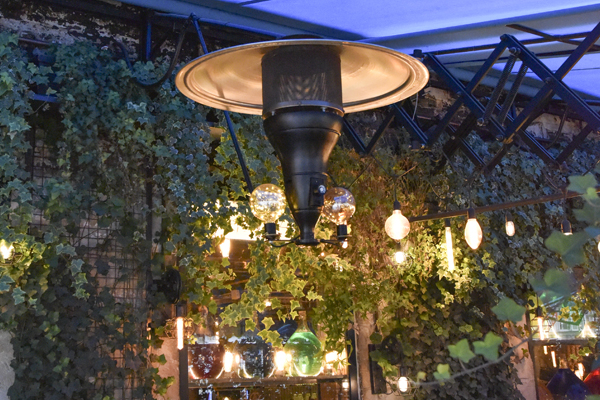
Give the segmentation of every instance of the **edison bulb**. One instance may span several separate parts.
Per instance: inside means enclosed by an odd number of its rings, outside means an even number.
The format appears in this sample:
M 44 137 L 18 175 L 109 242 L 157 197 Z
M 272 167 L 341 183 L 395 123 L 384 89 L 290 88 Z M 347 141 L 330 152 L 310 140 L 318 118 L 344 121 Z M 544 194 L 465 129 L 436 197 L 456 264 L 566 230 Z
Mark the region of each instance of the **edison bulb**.
M 282 350 L 280 350 L 276 352 L 275 357 L 275 363 L 278 371 L 284 371 L 287 363 L 288 358 L 286 352 Z
M 322 214 L 329 220 L 337 225 L 347 225 L 347 221 L 351 218 L 355 211 L 356 205 L 354 197 L 350 191 L 341 187 L 337 187 L 327 190 L 324 196 L 324 204 L 322 210 Z
M 254 189 L 250 197 L 250 207 L 254 215 L 264 223 L 273 223 L 284 213 L 286 205 L 285 195 L 282 189 L 272 184 L 262 184 Z
M 448 271 L 455 271 L 455 263 L 453 253 L 453 244 L 451 227 L 450 220 L 446 218 L 445 223 L 445 232 L 446 248 L 448 267 Z
M 483 237 L 482 230 L 475 216 L 473 208 L 468 209 L 468 220 L 465 229 L 465 239 L 468 245 L 474 250 L 478 248 L 482 241 Z
M 230 351 L 226 351 L 223 357 L 223 368 L 224 372 L 228 373 L 232 371 L 233 367 L 234 359 L 234 355 Z
M 184 321 L 182 317 L 177 317 L 176 321 L 177 337 L 177 346 L 178 350 L 182 350 L 184 346 Z
M 10 246 L 6 241 L 2 240 L 1 242 L 0 240 L 0 253 L 3 259 L 6 260 L 10 259 L 12 256 L 14 251 L 14 247 L 11 243 Z
M 509 236 L 513 236 L 515 233 L 515 227 L 514 222 L 510 213 L 505 214 L 505 226 L 506 234 Z
M 394 203 L 394 210 L 391 216 L 386 219 L 385 226 L 385 230 L 388 236 L 394 240 L 398 241 L 402 239 L 407 236 L 410 231 L 410 224 L 408 220 L 402 213 L 400 209 L 400 204 L 397 200 Z
M 405 252 L 401 250 L 397 250 L 394 254 L 394 259 L 397 264 L 401 264 L 405 262 L 406 260 L 406 256 Z
M 398 387 L 400 392 L 404 392 L 403 393 L 408 391 L 409 382 L 407 377 L 402 376 L 402 377 L 399 378 L 398 383 Z

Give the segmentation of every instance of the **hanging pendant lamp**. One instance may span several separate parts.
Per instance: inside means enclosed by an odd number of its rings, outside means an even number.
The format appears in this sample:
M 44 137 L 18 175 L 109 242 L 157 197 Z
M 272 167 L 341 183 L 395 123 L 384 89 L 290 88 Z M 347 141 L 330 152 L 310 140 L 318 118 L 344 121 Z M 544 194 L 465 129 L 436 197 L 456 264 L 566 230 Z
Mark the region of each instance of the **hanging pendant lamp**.
M 327 187 L 327 165 L 329 156 L 341 134 L 344 113 L 368 110 L 398 102 L 418 92 L 428 81 L 429 75 L 426 67 L 416 59 L 390 49 L 370 44 L 311 38 L 292 38 L 233 47 L 204 55 L 183 67 L 176 76 L 176 86 L 186 97 L 205 105 L 233 112 L 262 115 L 265 131 L 282 165 L 287 202 L 301 233 L 297 243 L 303 245 L 315 245 L 320 242 L 314 237 L 314 228 L 320 216 Z

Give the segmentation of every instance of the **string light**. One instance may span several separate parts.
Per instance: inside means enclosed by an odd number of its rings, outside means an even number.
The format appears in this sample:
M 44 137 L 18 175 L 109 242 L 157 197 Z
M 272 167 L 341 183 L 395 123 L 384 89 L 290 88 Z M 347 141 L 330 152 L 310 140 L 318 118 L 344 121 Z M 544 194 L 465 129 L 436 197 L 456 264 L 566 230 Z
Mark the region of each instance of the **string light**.
M 540 340 L 544 340 L 544 327 L 543 329 L 544 321 L 542 309 L 539 305 L 536 309 L 536 317 L 538 325 L 539 338 Z
M 265 299 L 265 307 L 270 307 L 272 305 L 271 301 L 267 299 L 266 301 Z
M 506 234 L 509 236 L 513 236 L 515 233 L 515 227 L 512 215 L 509 211 L 505 215 L 505 226 Z
M 568 219 L 565 218 L 561 223 L 561 230 L 564 235 L 572 235 L 572 231 L 571 224 Z
M 183 317 L 177 317 L 176 321 L 177 331 L 177 346 L 178 350 L 182 350 L 184 346 L 184 322 Z
M 394 210 L 391 216 L 386 219 L 385 226 L 385 230 L 388 236 L 394 240 L 398 241 L 406 237 L 410 231 L 410 223 L 408 219 L 402 214 L 401 209 L 401 205 L 396 199 L 394 202 Z
M 449 271 L 455 271 L 455 264 L 453 252 L 453 242 L 452 237 L 451 224 L 450 219 L 445 219 L 445 231 L 446 249 L 448 268 Z
M 349 245 L 348 240 L 344 240 L 343 242 L 342 240 L 342 245 L 341 245 L 343 249 L 347 249 Z
M 1 242 L 0 240 L 0 253 L 3 259 L 5 260 L 9 260 L 12 256 L 14 252 L 14 247 L 11 243 L 10 246 L 6 241 L 2 240 Z
M 394 260 L 396 264 L 401 264 L 405 262 L 406 260 L 406 255 L 404 251 L 402 249 L 401 243 L 398 241 L 395 246 Z
M 465 229 L 465 239 L 470 247 L 474 250 L 478 248 L 481 243 L 483 238 L 483 234 L 480 226 L 476 218 L 475 211 L 472 207 L 467 210 L 468 216 L 468 220 Z

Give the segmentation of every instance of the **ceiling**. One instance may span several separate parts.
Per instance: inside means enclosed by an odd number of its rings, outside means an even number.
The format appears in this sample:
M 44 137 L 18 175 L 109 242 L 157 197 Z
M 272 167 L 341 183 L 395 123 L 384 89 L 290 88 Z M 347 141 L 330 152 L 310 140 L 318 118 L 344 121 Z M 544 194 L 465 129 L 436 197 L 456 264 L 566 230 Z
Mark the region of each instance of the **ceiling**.
M 536 39 L 540 36 L 507 26 L 516 24 L 552 35 L 560 35 L 590 32 L 600 21 L 600 2 L 588 0 L 507 0 L 493 2 L 477 0 L 456 0 L 452 2 L 437 0 L 406 2 L 394 0 L 259 0 L 128 0 L 124 2 L 161 11 L 186 15 L 193 12 L 203 20 L 269 32 L 278 37 L 294 34 L 312 34 L 334 39 L 362 41 L 392 48 L 411 55 L 416 48 L 426 52 L 445 52 L 438 56 L 443 63 L 465 78 L 484 60 L 491 50 L 469 51 L 451 51 L 476 46 L 498 44 L 501 34 L 512 34 L 520 40 Z M 589 53 L 581 60 L 563 81 L 586 97 L 600 98 L 600 57 L 600 53 Z M 575 45 L 556 42 L 529 46 L 536 54 L 557 52 L 574 49 Z M 550 69 L 556 70 L 564 60 L 563 56 L 546 56 L 542 59 Z M 504 66 L 500 63 L 494 66 L 499 72 Z M 519 69 L 516 64 L 514 74 Z

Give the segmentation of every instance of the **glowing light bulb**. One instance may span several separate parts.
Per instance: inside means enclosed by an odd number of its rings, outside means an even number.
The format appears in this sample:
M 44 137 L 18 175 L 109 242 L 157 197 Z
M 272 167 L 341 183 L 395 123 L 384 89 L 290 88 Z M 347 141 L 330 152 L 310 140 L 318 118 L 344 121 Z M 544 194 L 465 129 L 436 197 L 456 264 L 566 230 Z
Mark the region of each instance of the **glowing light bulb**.
M 465 229 L 465 239 L 468 245 L 474 250 L 478 248 L 481 243 L 483 238 L 483 234 L 480 226 L 476 218 L 474 209 L 469 207 L 468 212 L 468 220 Z
M 409 383 L 408 378 L 404 376 L 401 376 L 398 381 L 398 385 L 399 391 L 403 393 L 408 391 Z
M 338 352 L 337 351 L 334 351 L 326 353 L 325 357 L 325 361 L 327 364 L 331 364 L 338 360 L 339 356 Z
M 275 357 L 275 363 L 278 371 L 284 371 L 287 363 L 288 358 L 286 352 L 282 350 L 280 350 L 276 352 Z
M 402 213 L 400 209 L 401 208 L 400 203 L 396 200 L 394 203 L 394 210 L 391 216 L 386 219 L 385 226 L 385 230 L 388 236 L 394 240 L 400 240 L 407 236 L 410 231 L 410 223 L 406 217 Z
M 219 247 L 221 254 L 223 258 L 229 258 L 231 243 L 230 239 L 226 238 L 225 238 L 223 242 L 221 243 Z
M 506 234 L 509 236 L 513 236 L 515 233 L 515 227 L 513 219 L 511 214 L 507 213 L 505 216 L 505 226 Z
M 230 351 L 226 351 L 223 357 L 223 368 L 224 372 L 228 373 L 232 371 L 234 362 L 234 355 Z
M 250 197 L 250 207 L 254 215 L 264 223 L 274 223 L 284 213 L 286 205 L 285 195 L 282 189 L 272 184 L 262 184 L 255 188 Z
M 342 388 L 346 390 L 349 389 L 349 382 L 345 380 L 345 381 L 342 382 Z
M 266 301 L 265 299 L 265 307 L 270 307 L 272 305 L 271 301 L 267 299 Z
M 575 373 L 579 378 L 579 379 L 583 380 L 585 371 L 582 363 L 578 363 L 578 369 Z
M 548 354 L 548 350 L 547 346 L 543 346 L 545 356 L 546 355 Z
M 349 245 L 347 240 L 343 240 L 345 241 L 342 241 L 342 248 L 344 249 L 348 248 Z
M 0 240 L 0 253 L 3 259 L 5 260 L 9 260 L 12 256 L 14 252 L 14 247 L 11 243 L 10 246 L 6 241 L 2 240 L 1 242 Z
M 557 368 L 556 355 L 555 351 L 551 351 L 551 355 L 554 369 L 555 368 Z
M 448 271 L 455 271 L 455 263 L 453 253 L 453 242 L 452 237 L 451 224 L 449 219 L 445 219 L 445 232 L 446 248 L 448 267 Z
M 401 264 L 405 262 L 406 260 L 406 256 L 405 252 L 401 250 L 397 250 L 394 254 L 394 259 L 397 264 Z
M 184 322 L 183 317 L 177 317 L 176 321 L 177 335 L 177 349 L 182 350 L 184 346 Z
M 572 230 L 571 223 L 565 218 L 561 223 L 561 230 L 564 235 L 572 235 Z
M 327 191 L 324 196 L 324 204 L 322 210 L 322 214 L 329 220 L 337 225 L 347 225 L 347 221 L 351 218 L 355 211 L 356 205 L 354 197 L 350 191 L 341 187 L 335 187 L 328 190 Z
M 539 305 L 536 309 L 536 317 L 538 325 L 539 338 L 540 340 L 544 340 L 544 326 L 543 328 L 544 322 L 543 313 L 541 308 Z
M 600 240 L 598 243 L 598 250 L 600 253 Z

